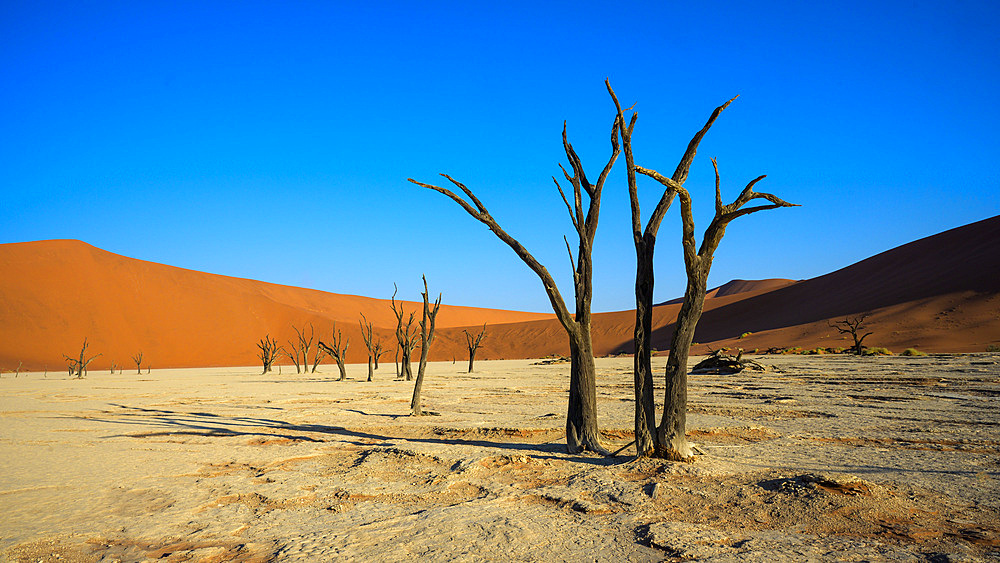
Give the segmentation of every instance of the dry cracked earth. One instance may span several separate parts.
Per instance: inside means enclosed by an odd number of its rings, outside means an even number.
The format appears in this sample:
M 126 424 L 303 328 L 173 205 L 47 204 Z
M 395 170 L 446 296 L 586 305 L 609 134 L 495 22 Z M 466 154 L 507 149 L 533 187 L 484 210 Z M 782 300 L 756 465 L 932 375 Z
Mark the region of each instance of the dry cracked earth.
M 578 561 L 1000 561 L 1000 354 L 876 358 L 783 356 L 758 358 L 770 368 L 764 373 L 690 376 L 689 437 L 700 453 L 693 464 L 633 459 L 628 448 L 616 457 L 566 454 L 562 441 L 569 366 L 518 361 L 480 362 L 472 375 L 453 363 L 430 364 L 423 403 L 435 416 L 407 417 L 412 383 L 394 380 L 392 366 L 382 366 L 373 383 L 364 382 L 366 366 L 350 366 L 349 381 L 337 382 L 335 366 L 316 374 L 260 375 L 251 368 L 170 370 L 138 375 L 95 373 L 80 381 L 43 373 L 0 378 L 0 554 L 9 561 L 188 561 L 469 560 Z M 631 358 L 598 359 L 600 424 L 609 447 L 617 449 L 632 440 Z M 665 358 L 653 358 L 660 375 Z

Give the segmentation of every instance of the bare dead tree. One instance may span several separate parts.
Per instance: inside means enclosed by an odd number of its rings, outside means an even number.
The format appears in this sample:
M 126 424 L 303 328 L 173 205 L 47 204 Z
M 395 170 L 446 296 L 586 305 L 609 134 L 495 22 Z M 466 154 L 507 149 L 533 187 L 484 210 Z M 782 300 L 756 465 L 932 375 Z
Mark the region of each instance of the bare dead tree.
M 594 185 L 588 181 L 580 159 L 567 138 L 565 121 L 562 134 L 563 146 L 573 173 L 571 176 L 560 163 L 564 177 L 573 188 L 573 205 L 569 202 L 558 181 L 553 179 L 568 211 L 579 242 L 575 264 L 568 240 L 564 236 L 572 268 L 576 303 L 575 316 L 569 312 L 554 280 L 544 266 L 538 262 L 526 248 L 503 229 L 469 188 L 445 174 L 441 175 L 459 188 L 472 203 L 471 204 L 448 189 L 407 179 L 413 183 L 441 193 L 453 200 L 474 218 L 486 225 L 502 241 L 509 246 L 540 279 L 556 315 L 568 335 L 571 357 L 570 384 L 566 426 L 567 450 L 572 453 L 587 450 L 608 453 L 601 444 L 597 423 L 596 378 L 591 331 L 592 271 L 592 249 L 598 223 L 601 195 L 604 184 L 620 152 L 618 136 L 618 120 L 616 115 L 611 129 L 611 155 Z M 582 194 L 586 192 L 589 203 L 585 211 Z
M 730 222 L 742 216 L 764 210 L 795 206 L 771 194 L 754 192 L 752 187 L 766 176 L 761 175 L 747 185 L 733 203 L 726 205 L 722 203 L 719 172 L 716 159 L 712 159 L 716 182 L 715 216 L 706 230 L 700 247 L 696 245 L 691 196 L 682 184 L 673 178 L 665 177 L 654 170 L 636 166 L 634 171 L 655 179 L 669 191 L 674 191 L 681 204 L 682 242 L 687 282 L 684 298 L 676 322 L 665 373 L 666 385 L 664 411 L 656 436 L 656 452 L 658 456 L 677 461 L 692 459 L 692 452 L 686 437 L 687 379 L 687 362 L 696 327 L 703 311 L 708 278 L 715 252 L 723 237 Z M 688 168 L 695 155 L 686 153 L 679 166 L 681 179 L 686 178 Z M 743 206 L 756 199 L 764 199 L 771 203 L 747 208 Z M 715 110 L 707 126 L 732 100 Z M 694 140 L 701 140 L 697 134 Z
M 116 362 L 112 361 L 110 367 L 110 374 L 113 375 L 115 371 L 115 363 Z
M 329 345 L 320 340 L 317 345 L 326 351 L 329 355 L 333 357 L 338 366 L 340 374 L 338 381 L 342 381 L 346 379 L 346 369 L 345 367 L 346 353 L 349 346 L 349 339 L 344 342 L 341 331 L 337 329 L 334 323 L 331 339 Z
M 268 333 L 263 340 L 262 338 L 256 345 L 260 350 L 258 357 L 262 362 L 263 370 L 262 375 L 272 371 L 272 365 L 280 355 L 285 353 L 284 349 L 277 344 L 276 340 L 270 338 Z
M 411 401 L 411 415 L 418 416 L 423 414 L 421 407 L 421 391 L 430 347 L 435 337 L 435 324 L 442 297 L 440 293 L 431 310 L 429 303 L 429 293 L 425 276 L 422 276 L 424 287 L 422 294 L 423 302 L 423 311 L 420 323 L 421 333 L 421 350 L 418 368 L 418 372 Z
M 653 377 L 651 365 L 652 345 L 652 320 L 654 293 L 654 272 L 653 263 L 656 239 L 659 228 L 677 193 L 673 187 L 667 185 L 644 228 L 642 223 L 631 138 L 639 114 L 634 111 L 627 126 L 621 105 L 608 80 L 606 86 L 616 106 L 619 128 L 626 165 L 626 176 L 630 199 L 632 229 L 637 261 L 635 282 L 636 316 L 634 328 L 634 386 L 636 406 L 634 419 L 635 443 L 638 457 L 650 456 L 656 449 L 655 438 L 656 434 L 655 405 L 653 394 Z M 689 143 L 671 178 L 674 183 L 681 186 L 685 183 L 701 140 L 721 113 L 733 100 L 729 100 L 714 111 L 702 129 L 696 133 Z
M 316 373 L 319 364 L 326 358 L 327 352 L 321 347 L 317 346 L 312 366 L 311 373 Z
M 859 336 L 859 332 L 867 328 L 865 324 L 869 314 L 865 313 L 858 316 L 852 317 L 848 317 L 842 320 L 832 323 L 828 323 L 830 327 L 837 329 L 840 334 L 850 334 L 854 342 L 852 349 L 856 355 L 862 355 L 864 351 L 862 344 L 864 339 L 874 333 L 872 331 Z
M 469 354 L 468 374 L 473 372 L 474 361 L 476 353 L 481 344 L 481 342 L 487 333 L 486 326 L 486 322 L 479 333 L 473 334 L 463 329 L 467 342 L 467 346 Z
M 139 352 L 131 357 L 131 358 L 137 367 L 137 374 L 141 374 L 141 365 L 143 354 L 140 350 Z
M 298 342 L 292 341 L 290 338 L 287 342 L 289 346 L 289 351 L 285 350 L 285 355 L 290 358 L 293 362 L 296 368 L 296 373 L 301 373 L 300 362 L 300 357 L 299 355 L 300 351 Z
M 368 377 L 367 381 L 373 381 L 374 370 L 378 370 L 378 361 L 380 356 L 384 353 L 383 344 L 380 338 L 374 332 L 372 323 L 367 320 L 363 313 L 361 313 L 362 320 L 360 321 L 362 336 L 369 354 L 368 363 Z
M 417 344 L 416 335 L 416 326 L 413 326 L 415 313 L 411 311 L 408 319 L 404 327 L 403 320 L 404 313 L 402 303 L 397 304 L 394 299 L 398 289 L 394 283 L 394 291 L 391 301 L 391 306 L 397 320 L 396 337 L 398 345 L 397 349 L 400 353 L 401 377 L 407 381 L 411 381 L 413 377 L 411 363 L 411 359 L 412 353 Z
M 308 354 L 311 349 L 315 338 L 315 332 L 313 324 L 309 322 L 309 332 L 307 338 L 305 327 L 301 331 L 293 325 L 292 327 L 297 335 L 297 356 L 301 359 L 302 371 L 308 373 Z M 298 361 L 296 365 L 298 370 Z M 315 364 L 314 369 L 315 372 Z
M 63 355 L 68 364 L 69 377 L 84 378 L 87 372 L 87 368 L 91 362 L 102 354 L 97 354 L 88 358 L 86 356 L 86 351 L 89 346 L 87 339 L 85 338 L 78 358 Z

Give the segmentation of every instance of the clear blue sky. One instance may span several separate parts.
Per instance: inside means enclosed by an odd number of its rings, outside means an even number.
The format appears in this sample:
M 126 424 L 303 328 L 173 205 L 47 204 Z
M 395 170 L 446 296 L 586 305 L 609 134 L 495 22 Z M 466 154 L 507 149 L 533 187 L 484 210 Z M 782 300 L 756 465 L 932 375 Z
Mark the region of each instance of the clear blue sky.
M 404 298 L 418 299 L 422 272 L 447 303 L 549 312 L 542 286 L 509 248 L 443 196 L 406 183 L 407 176 L 434 183 L 444 171 L 469 184 L 501 224 L 550 268 L 571 303 L 570 271 L 562 237 L 573 231 L 551 179 L 565 159 L 559 140 L 563 119 L 592 179 L 608 159 L 613 107 L 602 82 L 609 76 L 621 100 L 640 111 L 634 142 L 637 163 L 670 174 L 689 139 L 718 104 L 740 94 L 703 142 L 687 186 L 695 198 L 699 233 L 713 213 L 711 156 L 718 157 L 727 201 L 756 175 L 769 175 L 758 187 L 803 206 L 756 214 L 733 222 L 715 260 L 710 285 L 741 279 L 818 276 L 906 242 L 1000 213 L 1000 5 L 996 2 L 662 2 L 609 4 L 581 2 L 413 3 L 309 2 L 3 2 L 0 17 L 0 243 L 57 238 L 75 238 L 119 254 L 193 269 L 341 293 L 388 297 L 396 281 Z M 622 158 L 606 186 L 595 252 L 595 311 L 633 307 L 634 257 Z M 684 286 L 676 205 L 661 228 L 657 253 L 657 300 L 680 296 Z M 657 183 L 640 183 L 646 215 L 660 194 Z

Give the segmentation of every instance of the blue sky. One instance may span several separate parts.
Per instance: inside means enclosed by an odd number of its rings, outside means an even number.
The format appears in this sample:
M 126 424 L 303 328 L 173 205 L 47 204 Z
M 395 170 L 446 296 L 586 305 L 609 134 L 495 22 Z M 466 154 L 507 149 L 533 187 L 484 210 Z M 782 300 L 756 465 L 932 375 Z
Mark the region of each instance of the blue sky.
M 549 311 L 542 285 L 508 248 L 447 198 L 405 182 L 407 177 L 437 183 L 443 171 L 470 185 L 498 221 L 547 265 L 571 303 L 570 269 L 562 237 L 573 231 L 551 178 L 566 161 L 559 140 L 563 121 L 592 179 L 608 159 L 613 107 L 602 82 L 608 76 L 625 106 L 636 103 L 639 119 L 633 141 L 637 164 L 671 173 L 687 143 L 717 105 L 739 93 L 703 142 L 687 185 L 694 197 L 699 233 L 713 213 L 711 156 L 718 157 L 727 201 L 759 173 L 769 177 L 757 186 L 803 206 L 742 217 L 731 225 L 716 256 L 710 286 L 736 278 L 807 278 L 823 274 L 903 243 L 1000 213 L 1000 110 L 1000 4 L 993 2 L 730 3 L 726 2 L 531 3 L 185 2 L 1 2 L 0 19 L 0 243 L 57 238 L 75 238 L 119 254 L 198 270 L 349 294 L 388 297 L 395 281 L 405 298 L 418 299 L 421 273 L 449 304 Z M 632 308 L 635 261 L 623 158 L 605 187 L 594 258 L 596 312 Z M 657 252 L 657 300 L 684 293 L 677 206 L 661 227 Z M 645 215 L 660 196 L 657 183 L 639 181 Z

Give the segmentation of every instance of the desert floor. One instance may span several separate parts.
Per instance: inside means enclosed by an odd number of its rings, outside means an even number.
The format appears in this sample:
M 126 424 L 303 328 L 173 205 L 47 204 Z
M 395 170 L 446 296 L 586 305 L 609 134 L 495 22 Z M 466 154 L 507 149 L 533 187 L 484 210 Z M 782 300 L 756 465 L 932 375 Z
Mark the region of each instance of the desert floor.
M 632 459 L 630 449 L 615 458 L 565 454 L 563 435 L 569 365 L 535 365 L 530 361 L 483 361 L 468 375 L 462 363 L 431 363 L 424 387 L 424 404 L 435 416 L 407 417 L 412 383 L 394 380 L 393 363 L 382 364 L 373 383 L 365 382 L 366 365 L 349 366 L 349 381 L 335 382 L 336 366 L 321 366 L 322 374 L 259 374 L 259 368 L 155 370 L 150 374 L 92 372 L 83 380 L 69 380 L 64 373 L 2 374 L 0 389 L 0 552 L 9 561 L 322 561 L 334 559 L 393 560 L 609 560 L 802 561 L 806 560 L 943 561 L 1000 560 L 1000 354 L 912 357 L 768 356 L 766 373 L 690 376 L 689 434 L 702 454 L 691 464 Z M 600 424 L 613 450 L 632 440 L 631 358 L 597 359 Z M 666 358 L 653 358 L 659 374 Z

